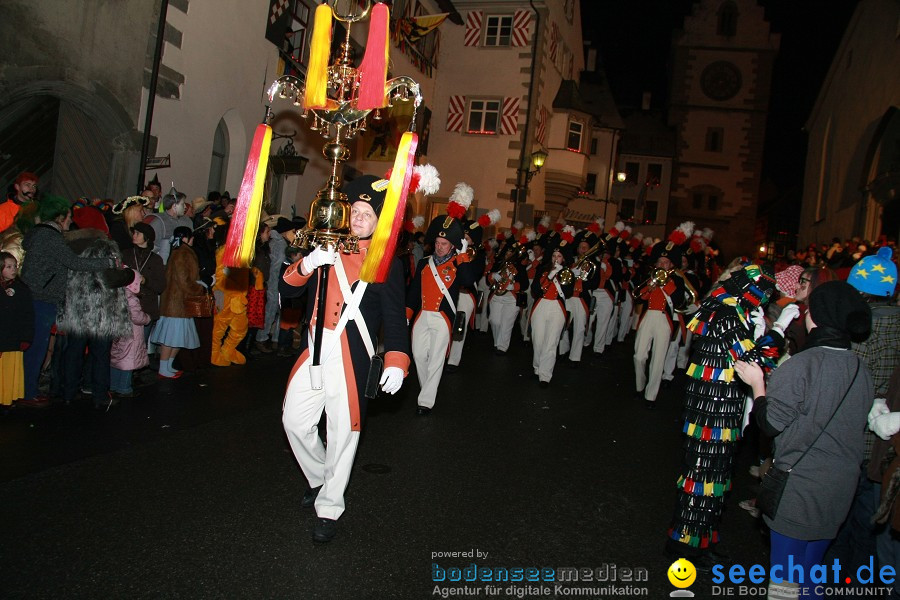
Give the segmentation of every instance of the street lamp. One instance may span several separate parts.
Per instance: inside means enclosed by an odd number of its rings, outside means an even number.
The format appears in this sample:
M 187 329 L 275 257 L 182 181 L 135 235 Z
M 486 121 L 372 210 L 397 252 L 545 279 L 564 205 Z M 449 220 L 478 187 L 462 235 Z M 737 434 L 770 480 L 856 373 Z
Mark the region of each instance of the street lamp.
M 512 222 L 515 223 L 517 219 L 517 209 L 520 202 L 524 203 L 526 201 L 528 188 L 530 182 L 534 175 L 539 172 L 544 165 L 549 153 L 542 148 L 531 153 L 530 161 L 533 169 L 525 168 L 519 168 L 517 171 L 517 182 L 516 187 L 513 191 L 513 200 L 514 204 L 512 214 Z

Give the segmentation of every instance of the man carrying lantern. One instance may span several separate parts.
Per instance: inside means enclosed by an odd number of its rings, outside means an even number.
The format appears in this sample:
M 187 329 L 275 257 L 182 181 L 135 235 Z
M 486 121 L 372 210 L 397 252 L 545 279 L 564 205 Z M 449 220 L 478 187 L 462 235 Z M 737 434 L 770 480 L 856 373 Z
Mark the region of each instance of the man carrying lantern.
M 376 336 L 383 324 L 384 369 L 378 383 L 384 392 L 394 394 L 399 390 L 408 371 L 410 353 L 405 314 L 403 270 L 399 260 L 394 258 L 384 283 L 366 284 L 360 280 L 360 271 L 384 204 L 388 181 L 365 175 L 347 184 L 344 190 L 351 204 L 350 221 L 351 234 L 359 237 L 359 253 L 346 253 L 332 247 L 318 247 L 286 270 L 283 279 L 290 286 L 305 288 L 308 294 L 307 319 L 310 325 L 309 336 L 304 336 L 300 355 L 292 371 L 286 393 L 282 420 L 293 452 L 309 483 L 301 503 L 303 507 L 314 507 L 318 517 L 313 536 L 314 542 L 327 543 L 337 534 L 336 521 L 345 510 L 344 493 L 348 483 L 359 439 L 366 401 L 364 392 L 377 342 Z M 322 265 L 332 265 L 326 293 L 326 312 L 318 314 L 319 278 L 313 276 Z M 311 346 L 315 323 L 325 318 L 319 369 L 312 365 Z M 327 448 L 319 436 L 318 426 L 323 409 L 327 417 Z

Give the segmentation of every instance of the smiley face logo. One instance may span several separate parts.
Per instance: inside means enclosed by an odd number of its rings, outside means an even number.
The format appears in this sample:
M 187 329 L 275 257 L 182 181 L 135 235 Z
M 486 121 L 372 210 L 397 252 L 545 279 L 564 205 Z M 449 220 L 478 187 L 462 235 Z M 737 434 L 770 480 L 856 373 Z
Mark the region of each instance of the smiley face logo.
M 667 572 L 668 578 L 671 584 L 677 588 L 686 588 L 692 585 L 696 578 L 696 569 L 692 563 L 684 558 L 680 558 L 671 564 Z

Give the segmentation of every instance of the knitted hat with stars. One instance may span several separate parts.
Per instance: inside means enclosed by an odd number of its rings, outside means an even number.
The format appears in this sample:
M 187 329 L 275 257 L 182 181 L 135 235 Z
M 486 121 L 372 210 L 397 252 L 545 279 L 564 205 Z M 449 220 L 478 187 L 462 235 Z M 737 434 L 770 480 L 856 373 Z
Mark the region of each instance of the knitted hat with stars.
M 859 291 L 873 296 L 884 297 L 892 297 L 896 288 L 897 276 L 897 268 L 892 259 L 893 252 L 890 247 L 885 246 L 879 249 L 876 255 L 864 257 L 852 267 L 847 282 Z

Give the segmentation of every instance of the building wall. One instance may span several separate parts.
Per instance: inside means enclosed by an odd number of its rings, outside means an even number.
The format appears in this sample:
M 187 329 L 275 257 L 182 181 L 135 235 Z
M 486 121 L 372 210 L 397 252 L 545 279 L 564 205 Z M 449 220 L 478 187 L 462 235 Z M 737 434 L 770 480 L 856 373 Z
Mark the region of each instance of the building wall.
M 806 127 L 809 133 L 799 234 L 800 244 L 829 242 L 834 237 L 846 239 L 856 235 L 875 240 L 881 232 L 881 206 L 862 190 L 876 173 L 871 173 L 867 155 L 878 132 L 878 124 L 891 107 L 900 107 L 900 78 L 897 74 L 897 66 L 900 62 L 900 46 L 897 27 L 900 20 L 900 4 L 891 0 L 863 0 L 858 6 L 837 52 Z M 897 237 L 898 231 L 885 231 L 887 235 Z
M 176 97 L 157 97 L 151 131 L 157 139 L 156 156 L 171 155 L 171 168 L 156 171 L 165 190 L 173 180 L 177 188 L 191 197 L 206 196 L 214 135 L 220 119 L 224 118 L 227 126 L 229 150 L 225 188 L 235 197 L 239 189 L 247 156 L 256 126 L 262 121 L 267 100 L 265 92 L 274 77 L 277 63 L 277 49 L 264 37 L 269 4 L 266 0 L 191 0 L 186 12 L 170 9 L 167 18 L 169 28 L 178 32 L 178 36 L 166 36 L 162 65 L 184 77 Z
M 436 75 L 430 158 L 441 174 L 443 185 L 437 201 L 448 196 L 456 182 L 463 181 L 473 186 L 478 211 L 499 208 L 502 215 L 501 226 L 510 226 L 512 217 L 510 190 L 516 186 L 517 170 L 521 163 L 523 135 L 527 119 L 532 52 L 536 22 L 528 1 L 465 0 L 453 2 L 465 21 L 473 11 L 485 14 L 514 14 L 516 10 L 529 12 L 531 18 L 526 44 L 514 47 L 486 47 L 481 44 L 466 45 L 467 26 L 442 25 L 441 66 Z M 534 2 L 541 14 L 535 66 L 536 92 L 530 111 L 535 114 L 542 108 L 552 114 L 552 100 L 564 76 L 576 79 L 583 65 L 580 49 L 580 15 L 577 2 L 569 3 L 565 0 L 551 0 L 546 2 Z M 452 96 L 511 98 L 519 99 L 514 131 L 495 135 L 472 134 L 447 130 Z M 529 185 L 528 208 L 542 209 L 545 201 L 546 173 L 552 170 L 556 150 L 563 152 L 553 140 L 560 139 L 566 124 L 553 118 L 545 127 L 545 146 L 550 152 L 546 167 L 532 179 Z M 532 117 L 524 153 L 526 159 L 541 146 L 536 138 L 537 121 Z M 557 23 L 557 53 L 559 66 L 548 60 L 552 23 Z M 563 44 L 571 50 L 566 61 L 561 60 Z M 571 23 L 567 16 L 566 7 L 571 8 Z M 583 177 L 583 167 L 577 175 Z
M 83 191 L 90 195 L 116 197 L 132 191 L 136 184 L 140 137 L 139 132 L 141 85 L 144 67 L 152 53 L 152 34 L 155 30 L 158 8 L 156 4 L 137 0 L 123 0 L 113 3 L 102 0 L 82 0 L 78 2 L 31 2 L 16 0 L 4 0 L 0 5 L 0 36 L 6 42 L 0 57 L 0 113 L 22 99 L 51 96 L 58 98 L 84 113 L 91 129 L 96 129 L 111 154 L 102 158 L 111 164 L 109 179 L 105 187 Z
M 672 231 L 681 221 L 692 220 L 699 227 L 710 227 L 716 231 L 716 239 L 726 257 L 749 253 L 753 246 L 753 235 L 760 181 L 762 152 L 770 88 L 772 66 L 779 42 L 779 36 L 771 34 L 762 9 L 752 0 L 702 0 L 685 20 L 683 31 L 674 37 L 672 88 L 669 123 L 677 128 L 676 160 L 667 230 Z M 719 14 L 725 4 L 737 9 L 736 29 L 733 36 L 718 35 Z M 711 127 L 721 129 L 721 151 L 707 151 L 707 137 Z M 700 209 L 694 207 L 694 193 L 704 193 L 719 198 L 713 210 L 704 200 Z

